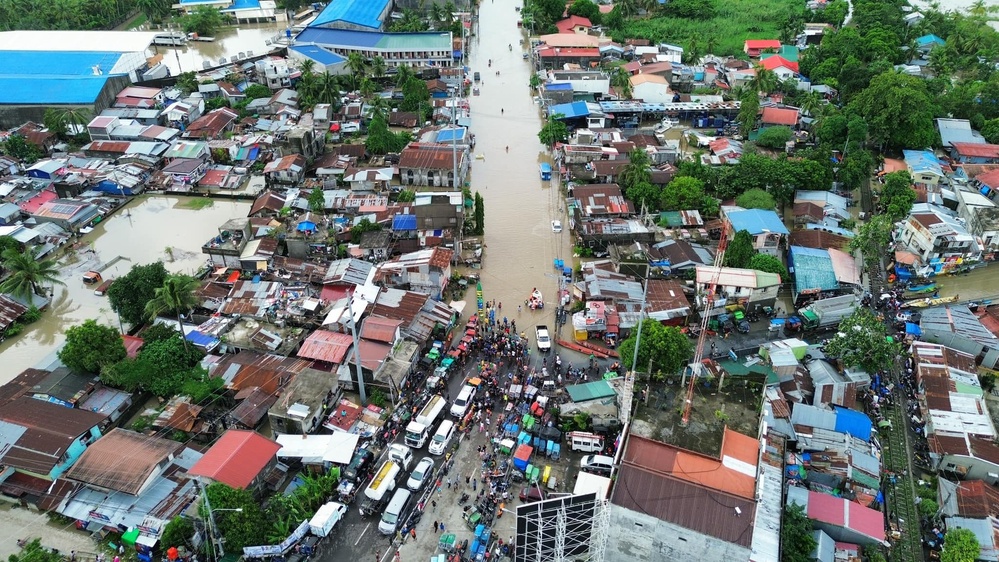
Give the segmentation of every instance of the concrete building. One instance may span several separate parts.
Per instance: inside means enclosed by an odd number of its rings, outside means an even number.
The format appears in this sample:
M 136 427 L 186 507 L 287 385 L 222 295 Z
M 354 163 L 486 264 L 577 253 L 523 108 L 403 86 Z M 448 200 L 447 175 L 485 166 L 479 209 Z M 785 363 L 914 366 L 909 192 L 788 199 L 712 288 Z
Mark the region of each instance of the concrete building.
M 976 238 L 949 209 L 930 204 L 921 203 L 914 205 L 908 217 L 902 225 L 897 238 L 908 250 L 917 256 L 923 265 L 929 267 L 934 272 L 939 273 L 957 266 L 960 261 L 978 259 L 982 253 Z
M 739 304 L 751 311 L 756 307 L 773 306 L 781 284 L 781 278 L 777 274 L 738 268 L 699 266 L 695 268 L 696 274 L 695 281 L 698 295 L 696 307 L 699 311 L 703 308 L 705 296 L 709 288 L 713 293 L 712 316 L 726 311 L 725 306 Z
M 963 305 L 946 306 L 924 309 L 919 321 L 923 342 L 938 344 L 975 357 L 978 364 L 988 368 L 995 368 L 999 363 L 999 339 L 987 329 L 969 308 Z
M 414 67 L 452 67 L 455 62 L 451 32 L 389 33 L 383 33 L 376 31 L 367 31 L 335 29 L 313 26 L 305 29 L 295 38 L 293 47 L 312 45 L 346 59 L 352 53 L 357 53 L 367 58 L 378 56 L 383 58 L 387 67 L 409 66 Z
M 388 0 L 331 0 L 311 23 L 310 27 L 329 29 L 334 29 L 364 31 L 384 31 L 384 24 L 392 8 L 392 2 Z
M 789 232 L 775 211 L 770 210 L 730 208 L 723 210 L 724 218 L 729 224 L 728 234 L 731 240 L 738 231 L 746 230 L 753 239 L 753 247 L 760 252 L 775 256 L 779 254 Z
M 318 429 L 323 420 L 327 408 L 338 403 L 338 384 L 334 376 L 329 372 L 309 368 L 302 371 L 281 391 L 277 400 L 267 413 L 272 430 L 276 433 L 305 435 Z

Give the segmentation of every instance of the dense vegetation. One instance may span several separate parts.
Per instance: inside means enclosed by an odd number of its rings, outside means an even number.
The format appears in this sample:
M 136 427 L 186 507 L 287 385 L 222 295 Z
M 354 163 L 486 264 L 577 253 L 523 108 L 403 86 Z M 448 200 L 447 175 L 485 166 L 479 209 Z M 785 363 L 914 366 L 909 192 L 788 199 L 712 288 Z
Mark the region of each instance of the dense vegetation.
M 138 8 L 139 0 L 7 0 L 0 3 L 0 30 L 89 30 L 110 29 L 122 23 Z

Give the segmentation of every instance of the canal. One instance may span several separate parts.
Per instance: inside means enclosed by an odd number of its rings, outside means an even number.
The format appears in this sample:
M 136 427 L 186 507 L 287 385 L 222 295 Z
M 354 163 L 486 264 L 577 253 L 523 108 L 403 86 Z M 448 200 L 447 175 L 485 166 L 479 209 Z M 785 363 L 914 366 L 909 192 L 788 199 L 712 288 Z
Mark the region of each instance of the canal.
M 206 262 L 201 250 L 201 245 L 218 232 L 218 226 L 233 217 L 245 217 L 251 203 L 215 199 L 210 207 L 198 209 L 191 198 L 151 196 L 141 196 L 131 200 L 124 208 L 83 237 L 80 249 L 68 252 L 59 259 L 60 278 L 65 285 L 54 285 L 51 304 L 40 320 L 28 326 L 23 333 L 0 344 L 0 353 L 6 366 L 0 375 L 0 384 L 8 382 L 25 369 L 46 364 L 54 358 L 54 352 L 63 344 L 65 328 L 93 318 L 106 325 L 118 326 L 117 315 L 112 312 L 107 298 L 95 295 L 93 286 L 83 285 L 82 274 L 114 261 L 102 274 L 105 279 L 122 277 L 135 265 L 163 261 L 169 271 L 177 273 L 193 273 Z

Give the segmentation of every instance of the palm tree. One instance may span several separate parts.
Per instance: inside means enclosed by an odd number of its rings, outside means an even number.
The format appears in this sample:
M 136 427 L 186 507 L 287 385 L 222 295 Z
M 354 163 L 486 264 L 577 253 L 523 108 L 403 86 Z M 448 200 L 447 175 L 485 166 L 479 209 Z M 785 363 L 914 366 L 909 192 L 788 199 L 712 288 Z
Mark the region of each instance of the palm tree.
M 32 295 L 44 295 L 42 284 L 65 284 L 58 277 L 60 270 L 55 261 L 50 259 L 38 259 L 38 248 L 32 247 L 22 252 L 9 248 L 2 253 L 3 267 L 10 275 L 0 284 L 0 292 L 8 293 L 26 300 L 30 303 Z
M 360 53 L 356 52 L 352 52 L 348 55 L 347 66 L 351 73 L 353 87 L 356 89 L 364 75 L 367 63 Z
M 359 91 L 363 99 L 370 100 L 380 90 L 377 85 L 372 80 L 365 76 L 361 81 Z
M 407 66 L 399 66 L 396 77 L 396 86 L 400 87 L 408 81 L 408 79 L 414 76 L 414 73 L 411 67 Z
M 632 95 L 632 85 L 630 80 L 631 76 L 629 72 L 622 66 L 618 66 L 615 70 L 611 77 L 611 84 L 619 93 L 624 99 L 631 99 Z
M 371 73 L 374 78 L 379 78 L 385 75 L 387 66 L 383 57 L 375 56 L 371 62 Z
M 335 109 L 339 109 L 340 105 L 340 98 L 339 87 L 336 76 L 328 72 L 322 74 L 317 76 L 314 86 L 314 95 L 316 103 L 328 103 Z
M 151 320 L 163 313 L 175 313 L 186 351 L 188 344 L 183 332 L 182 314 L 188 312 L 200 303 L 195 293 L 196 289 L 200 286 L 200 282 L 195 278 L 185 275 L 170 275 L 164 281 L 163 286 L 156 288 L 152 299 L 146 303 L 145 310 L 147 317 Z
M 92 112 L 86 108 L 78 107 L 56 109 L 59 120 L 71 136 L 86 130 L 85 127 L 90 121 L 92 117 Z
M 749 81 L 748 85 L 756 92 L 761 92 L 765 95 L 769 94 L 777 88 L 779 79 L 775 73 L 759 64 L 755 67 L 756 72 L 755 76 Z
M 821 96 L 815 92 L 809 92 L 803 96 L 799 104 L 801 110 L 813 118 L 817 118 L 821 116 L 826 107 Z

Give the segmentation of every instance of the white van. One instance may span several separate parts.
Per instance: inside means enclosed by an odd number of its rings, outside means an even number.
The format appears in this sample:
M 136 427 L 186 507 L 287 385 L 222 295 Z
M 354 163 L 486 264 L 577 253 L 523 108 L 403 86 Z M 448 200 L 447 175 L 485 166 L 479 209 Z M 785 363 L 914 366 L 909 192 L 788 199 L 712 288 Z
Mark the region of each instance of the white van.
M 470 385 L 465 385 L 453 403 L 450 410 L 451 415 L 457 418 L 462 418 L 467 412 L 473 399 L 476 388 Z
M 613 468 L 614 459 L 612 457 L 601 455 L 585 455 L 580 462 L 580 467 L 582 471 L 600 474 L 609 475 Z
M 455 431 L 455 425 L 453 421 L 449 420 L 444 420 L 440 425 L 432 439 L 429 446 L 428 451 L 431 455 L 441 455 L 447 450 L 454 435 Z
M 411 492 L 404 488 L 399 488 L 395 493 L 390 501 L 383 514 L 378 526 L 379 531 L 385 535 L 392 535 L 396 533 L 399 522 L 402 518 L 411 498 Z
M 571 450 L 583 452 L 601 452 L 604 448 L 604 437 L 590 432 L 573 431 L 567 435 Z

